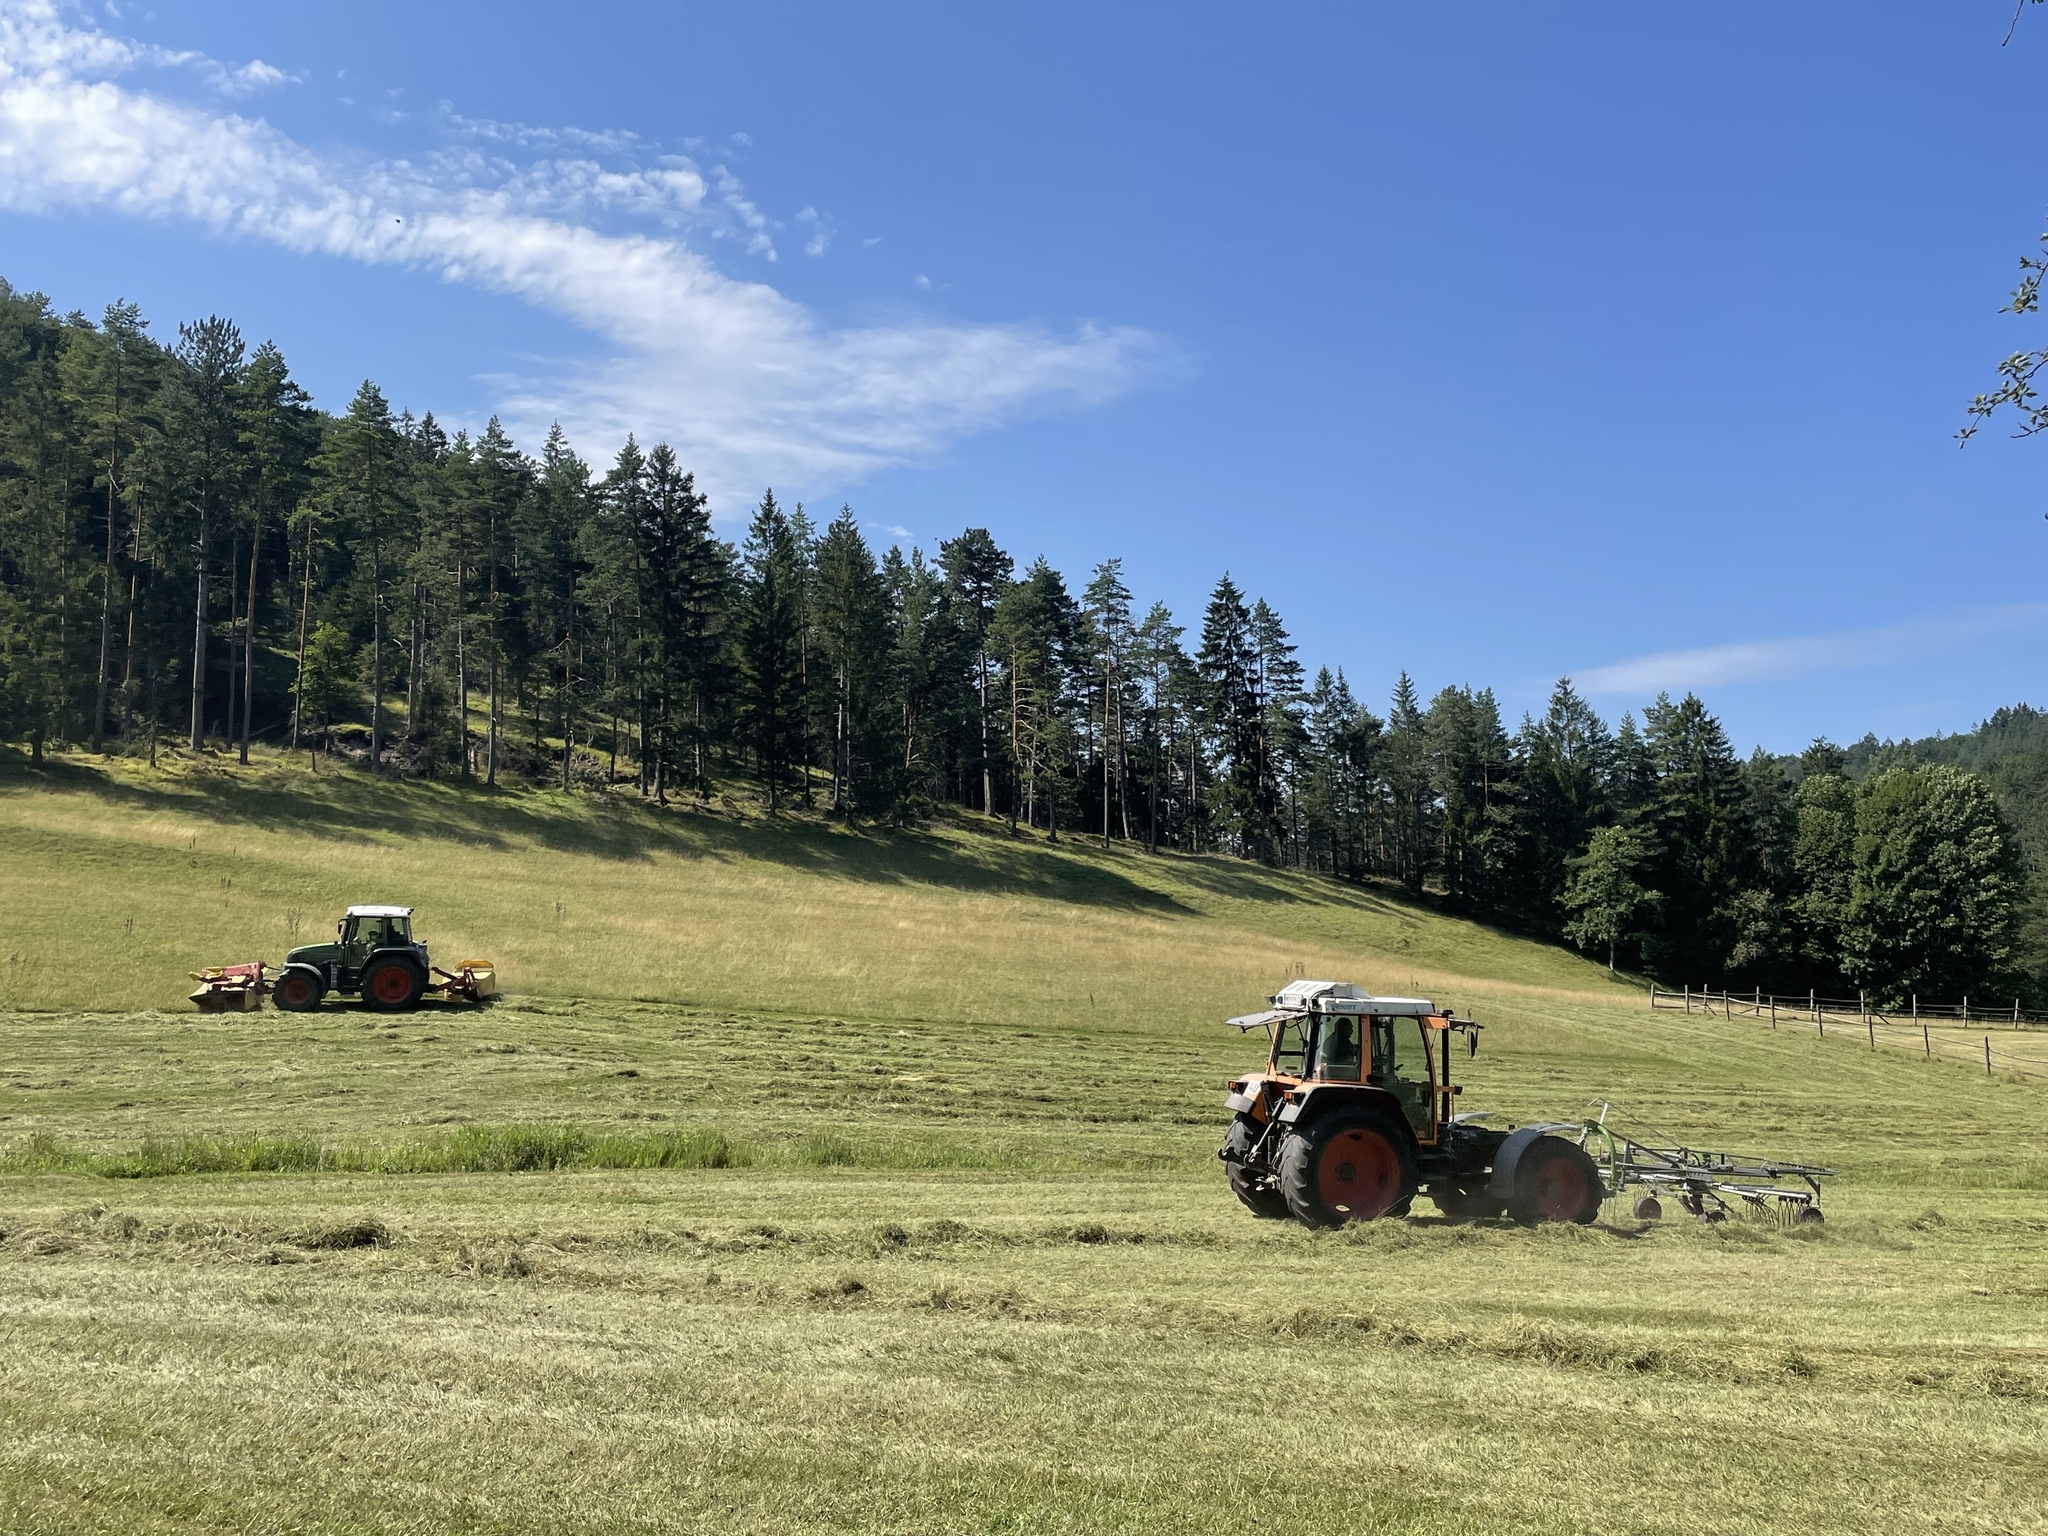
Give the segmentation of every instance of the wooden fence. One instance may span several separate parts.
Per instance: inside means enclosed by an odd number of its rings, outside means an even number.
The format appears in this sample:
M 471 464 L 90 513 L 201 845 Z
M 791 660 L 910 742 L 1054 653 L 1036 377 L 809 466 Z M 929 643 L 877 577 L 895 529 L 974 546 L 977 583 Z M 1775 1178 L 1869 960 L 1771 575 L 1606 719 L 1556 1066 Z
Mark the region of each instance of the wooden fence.
M 1998 1034 L 2032 1036 L 2048 1029 L 2048 1015 L 2023 1009 L 2016 1001 L 2010 1008 L 1990 1009 L 1966 999 L 1958 1004 L 1923 1005 L 1915 996 L 1904 1009 L 1875 1006 L 1866 997 L 1850 1000 L 1763 994 L 1759 989 L 1745 994 L 1686 988 L 1674 993 L 1652 984 L 1649 995 L 1650 1008 L 1704 1012 L 1722 1017 L 1767 1020 L 1773 1029 L 1813 1029 L 1824 1039 L 1830 1030 L 1863 1037 L 1871 1050 L 1883 1046 L 1919 1051 L 1925 1057 L 1980 1064 L 1987 1074 L 2003 1073 L 2048 1081 L 2048 1048 L 2035 1056 L 1992 1046 Z

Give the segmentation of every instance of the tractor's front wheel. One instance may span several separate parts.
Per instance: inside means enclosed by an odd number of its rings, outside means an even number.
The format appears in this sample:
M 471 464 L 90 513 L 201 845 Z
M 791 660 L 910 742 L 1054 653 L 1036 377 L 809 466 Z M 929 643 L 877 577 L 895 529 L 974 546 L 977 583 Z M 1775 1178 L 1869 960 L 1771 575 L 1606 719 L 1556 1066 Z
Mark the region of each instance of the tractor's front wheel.
M 1280 1189 L 1290 1213 L 1306 1225 L 1323 1227 L 1406 1214 L 1418 1188 L 1408 1141 L 1391 1120 L 1375 1111 L 1361 1108 L 1337 1110 L 1313 1122 L 1306 1130 L 1290 1134 L 1280 1156 Z
M 1516 1166 L 1508 1213 L 1518 1224 L 1533 1225 L 1543 1222 L 1569 1222 L 1584 1225 L 1595 1221 L 1605 1194 L 1595 1162 L 1581 1147 L 1556 1137 L 1544 1136 L 1529 1144 Z
M 294 966 L 284 970 L 272 987 L 272 1006 L 285 1011 L 312 1011 L 318 1008 L 324 995 L 324 982 L 317 972 L 306 966 Z
M 409 1010 L 418 1003 L 424 991 L 425 979 L 416 965 L 402 958 L 393 956 L 373 960 L 365 970 L 361 982 L 361 995 L 377 1011 L 393 1012 Z
M 1240 1115 L 1233 1122 L 1226 1135 L 1223 1159 L 1229 1184 L 1233 1193 L 1254 1216 L 1264 1219 L 1285 1219 L 1290 1213 L 1283 1195 L 1245 1161 L 1260 1135 L 1260 1124 L 1247 1115 Z

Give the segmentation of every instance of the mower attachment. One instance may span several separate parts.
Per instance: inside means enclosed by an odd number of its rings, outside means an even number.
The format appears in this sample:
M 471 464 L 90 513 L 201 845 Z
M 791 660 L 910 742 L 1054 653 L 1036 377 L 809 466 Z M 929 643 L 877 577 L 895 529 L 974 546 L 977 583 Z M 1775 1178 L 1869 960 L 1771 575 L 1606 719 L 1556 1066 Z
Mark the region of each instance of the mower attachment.
M 477 1004 L 481 1004 L 500 995 L 494 965 L 488 960 L 472 959 L 459 962 L 456 971 L 450 972 L 437 966 L 431 967 L 435 981 L 430 982 L 425 990 Z
M 209 968 L 199 973 L 189 973 L 201 985 L 190 994 L 190 1000 L 204 1012 L 247 1012 L 260 1010 L 264 998 L 271 989 L 266 977 L 267 963 L 259 961 L 254 963 Z

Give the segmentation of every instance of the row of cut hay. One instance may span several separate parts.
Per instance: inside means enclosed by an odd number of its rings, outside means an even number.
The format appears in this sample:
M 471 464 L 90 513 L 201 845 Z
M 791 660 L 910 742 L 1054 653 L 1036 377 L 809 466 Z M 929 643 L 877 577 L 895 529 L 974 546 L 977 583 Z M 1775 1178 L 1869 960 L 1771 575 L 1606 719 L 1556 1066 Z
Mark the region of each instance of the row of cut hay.
M 934 1139 L 879 1141 L 822 1131 L 786 1140 L 747 1140 L 707 1127 L 641 1132 L 593 1130 L 571 1124 L 468 1125 L 445 1134 L 393 1143 L 323 1142 L 310 1137 L 260 1135 L 149 1137 L 131 1150 L 103 1151 L 78 1148 L 42 1134 L 0 1148 L 0 1173 L 66 1173 L 105 1178 L 150 1178 L 222 1174 L 370 1173 L 375 1174 L 514 1173 L 584 1169 L 850 1168 L 900 1170 L 1050 1170 L 1077 1165 L 1077 1160 L 1007 1149 L 970 1147 Z

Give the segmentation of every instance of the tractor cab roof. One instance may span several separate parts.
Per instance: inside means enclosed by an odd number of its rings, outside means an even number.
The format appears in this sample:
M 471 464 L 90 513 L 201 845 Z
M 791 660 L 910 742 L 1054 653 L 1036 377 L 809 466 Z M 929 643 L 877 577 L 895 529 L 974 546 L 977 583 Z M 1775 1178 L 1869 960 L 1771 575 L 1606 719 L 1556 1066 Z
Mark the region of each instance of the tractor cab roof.
M 1270 997 L 1271 1011 L 1231 1019 L 1227 1022 L 1243 1031 L 1269 1025 L 1282 1019 L 1310 1014 L 1369 1016 L 1435 1015 L 1439 1011 L 1433 1002 L 1419 998 L 1377 997 L 1352 984 L 1321 980 L 1297 980 Z
M 352 905 L 345 909 L 345 917 L 410 917 L 415 908 L 408 906 L 386 905 Z

